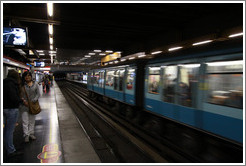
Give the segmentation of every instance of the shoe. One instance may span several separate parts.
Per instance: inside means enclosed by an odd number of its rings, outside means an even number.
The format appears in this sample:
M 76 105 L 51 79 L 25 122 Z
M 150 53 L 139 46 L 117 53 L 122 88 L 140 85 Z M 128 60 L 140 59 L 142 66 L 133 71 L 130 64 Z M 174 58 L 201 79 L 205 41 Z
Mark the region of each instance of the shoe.
M 13 157 L 24 154 L 23 152 L 19 151 L 15 151 L 12 153 L 8 154 L 8 157 L 11 157 L 9 158 Z
M 36 137 L 33 135 L 28 136 L 33 140 L 36 140 Z
M 24 141 L 26 143 L 30 142 L 29 141 L 29 136 L 25 136 Z

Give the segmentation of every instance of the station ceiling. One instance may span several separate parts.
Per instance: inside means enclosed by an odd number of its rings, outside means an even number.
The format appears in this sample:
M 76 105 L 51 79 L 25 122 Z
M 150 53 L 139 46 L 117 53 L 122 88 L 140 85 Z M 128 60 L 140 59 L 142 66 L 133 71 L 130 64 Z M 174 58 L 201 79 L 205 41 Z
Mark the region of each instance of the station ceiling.
M 28 27 L 29 39 L 30 44 L 28 49 L 32 49 L 36 55 L 27 55 L 27 59 L 31 60 L 36 58 L 49 60 L 48 50 L 50 49 L 49 44 L 48 23 L 54 24 L 54 48 L 57 48 L 56 59 L 58 62 L 67 61 L 71 63 L 80 61 L 85 55 L 94 50 L 105 50 L 121 51 L 123 56 L 140 52 L 150 52 L 156 48 L 177 43 L 210 34 L 218 34 L 226 29 L 243 26 L 243 3 L 147 3 L 65 3 L 54 3 L 54 16 L 50 19 L 47 14 L 47 7 L 46 3 L 3 3 L 3 22 L 4 26 L 21 26 Z M 85 60 L 88 64 L 101 58 L 98 54 Z M 37 50 L 47 50 L 46 56 L 38 56 Z

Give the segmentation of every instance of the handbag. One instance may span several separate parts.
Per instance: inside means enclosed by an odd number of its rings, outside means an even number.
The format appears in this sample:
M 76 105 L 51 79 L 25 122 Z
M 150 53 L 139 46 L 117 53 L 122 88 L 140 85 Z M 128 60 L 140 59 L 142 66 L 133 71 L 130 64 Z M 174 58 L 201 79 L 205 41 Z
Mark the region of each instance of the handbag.
M 41 112 L 41 108 L 39 104 L 39 101 L 38 100 L 34 102 L 30 101 L 26 91 L 25 87 L 24 85 L 24 90 L 27 97 L 29 109 L 29 113 L 33 115 L 39 114 Z

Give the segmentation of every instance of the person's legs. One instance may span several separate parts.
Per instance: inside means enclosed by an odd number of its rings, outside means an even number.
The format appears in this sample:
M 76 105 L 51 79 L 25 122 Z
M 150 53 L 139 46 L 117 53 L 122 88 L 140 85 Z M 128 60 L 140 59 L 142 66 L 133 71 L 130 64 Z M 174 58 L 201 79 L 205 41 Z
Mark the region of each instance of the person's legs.
M 35 115 L 33 115 L 29 114 L 29 129 L 30 137 L 32 134 L 32 140 L 34 137 L 33 138 L 34 135 L 35 121 Z
M 23 130 L 24 136 L 28 136 L 30 134 L 29 131 L 29 113 L 25 111 L 22 113 L 22 118 Z
M 16 124 L 19 112 L 19 110 L 17 109 L 3 109 L 4 114 L 6 123 L 4 129 L 4 141 L 6 150 L 8 154 L 10 154 L 16 151 L 15 147 L 13 143 L 13 133 L 15 128 L 15 124 Z

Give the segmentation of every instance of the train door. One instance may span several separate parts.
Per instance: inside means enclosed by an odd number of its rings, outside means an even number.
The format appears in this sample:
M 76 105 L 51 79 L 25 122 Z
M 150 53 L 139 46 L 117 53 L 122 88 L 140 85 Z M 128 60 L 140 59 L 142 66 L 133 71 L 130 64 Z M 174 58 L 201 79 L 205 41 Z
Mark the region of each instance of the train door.
M 103 70 L 99 71 L 99 78 L 98 83 L 99 89 L 99 93 L 104 94 L 104 76 L 105 72 L 106 71 Z
M 135 105 L 135 86 L 136 80 L 135 82 L 136 76 L 136 68 L 134 67 L 128 67 L 126 71 L 126 82 L 124 88 L 125 86 L 125 102 L 130 104 Z
M 180 64 L 178 68 L 179 70 L 179 75 L 177 93 L 177 103 L 184 106 L 196 108 L 197 107 L 196 102 L 197 104 L 197 97 L 198 81 L 200 64 Z
M 207 119 L 203 118 L 203 128 L 209 131 L 214 132 L 225 137 L 235 140 L 242 143 L 243 141 L 243 87 L 243 60 L 234 60 L 232 61 L 224 61 L 210 62 L 206 63 L 206 75 L 205 79 L 206 87 L 204 95 L 205 95 L 203 105 L 203 114 L 207 116 L 213 117 L 214 118 Z M 213 126 L 216 126 L 216 132 L 215 130 Z M 225 123 L 226 120 L 229 123 Z
M 114 80 L 115 70 L 111 69 L 107 70 L 106 69 L 106 73 L 105 88 L 105 95 L 109 97 L 113 97 L 112 98 L 116 97 L 116 94 L 114 90 L 114 85 L 115 87 L 114 83 L 115 84 Z
M 161 92 L 160 83 L 160 75 L 161 67 L 159 66 L 152 66 L 147 68 L 145 83 L 145 107 L 146 109 L 157 113 L 161 111 L 160 106 L 161 99 L 160 90 Z
M 99 71 L 94 71 L 93 82 L 93 87 L 95 92 L 99 93 L 100 92 L 99 83 L 99 78 L 100 74 L 99 76 Z
M 89 71 L 88 74 L 88 83 L 87 81 L 88 85 L 89 86 L 87 86 L 89 90 L 92 90 L 93 92 L 93 71 Z
M 118 79 L 119 77 L 118 83 L 119 87 L 118 85 L 118 92 L 119 90 L 118 95 L 118 99 L 121 101 L 125 100 L 124 99 L 124 87 L 123 89 L 124 85 L 124 83 L 123 79 L 124 81 L 125 69 L 121 69 L 119 70 L 118 71 L 119 76 Z
M 176 94 L 177 88 L 178 70 L 178 66 L 176 65 L 172 65 L 170 66 L 163 66 L 163 97 L 163 101 L 169 103 L 177 103 L 176 98 L 177 100 Z

